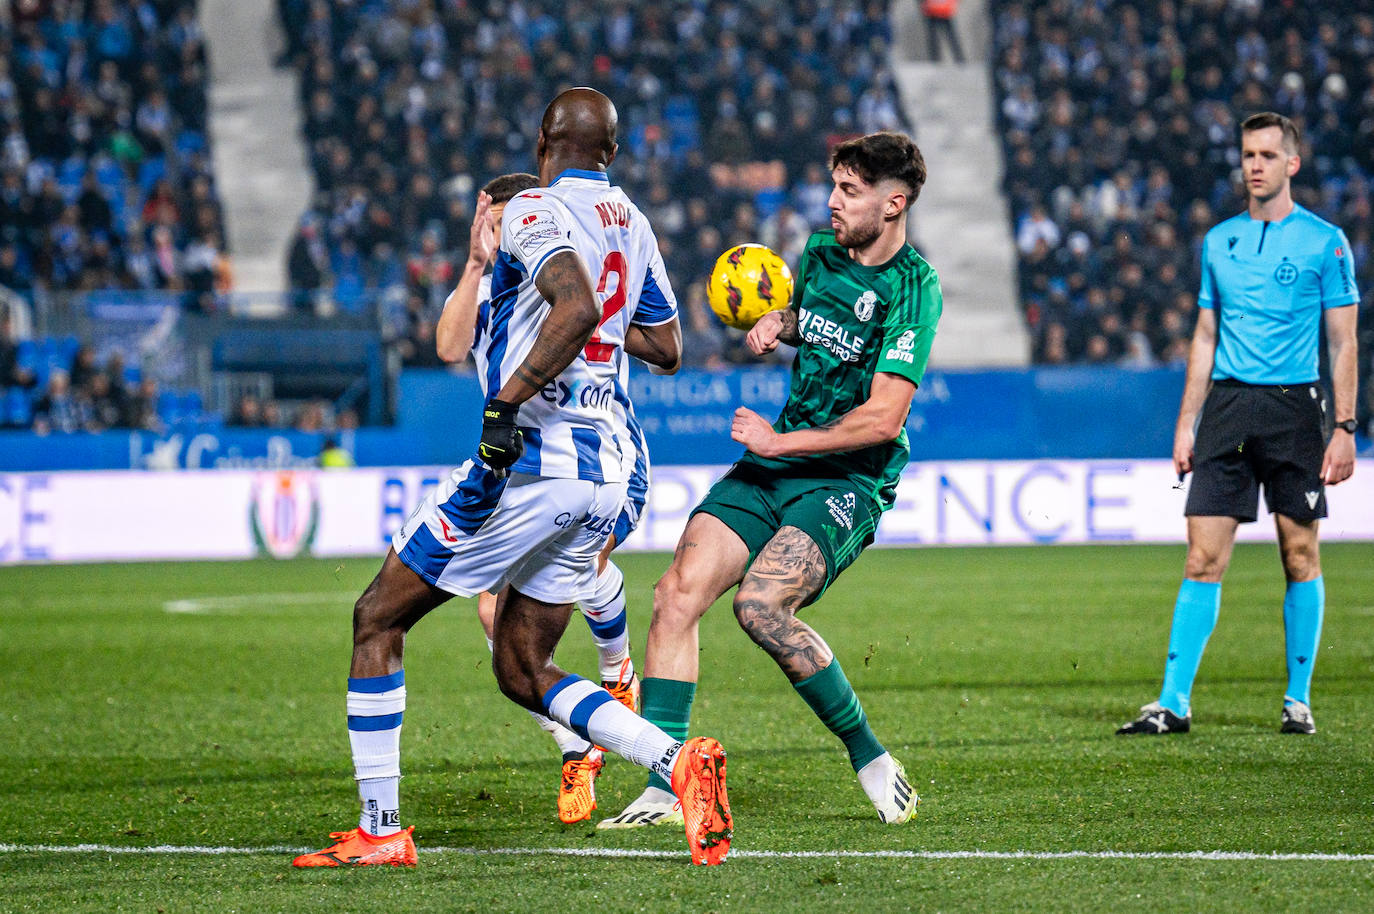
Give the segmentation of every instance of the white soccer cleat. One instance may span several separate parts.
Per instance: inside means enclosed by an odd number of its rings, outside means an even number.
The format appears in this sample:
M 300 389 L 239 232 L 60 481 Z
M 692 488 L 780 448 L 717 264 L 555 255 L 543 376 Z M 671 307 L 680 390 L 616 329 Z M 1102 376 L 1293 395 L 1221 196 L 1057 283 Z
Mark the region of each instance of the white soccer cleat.
M 1315 722 L 1309 705 L 1292 699 L 1286 699 L 1281 718 L 1281 733 L 1312 734 L 1316 732 Z
M 680 802 L 673 793 L 654 787 L 647 787 L 643 793 L 616 816 L 602 820 L 597 825 L 597 829 L 610 829 L 631 828 L 661 825 L 684 825 L 684 818 Z
M 919 799 L 907 778 L 902 764 L 886 752 L 858 770 L 858 778 L 866 794 L 877 810 L 880 820 L 887 824 L 900 824 L 909 821 L 914 815 Z

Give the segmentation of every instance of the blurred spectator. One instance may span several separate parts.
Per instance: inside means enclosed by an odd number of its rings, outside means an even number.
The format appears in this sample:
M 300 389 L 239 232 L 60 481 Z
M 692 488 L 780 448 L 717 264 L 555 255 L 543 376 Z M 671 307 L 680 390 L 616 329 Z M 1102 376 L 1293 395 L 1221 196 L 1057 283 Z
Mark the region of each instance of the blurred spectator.
M 34 387 L 36 383 L 36 377 L 31 369 L 20 364 L 18 356 L 18 348 L 13 335 L 13 319 L 8 310 L 0 306 L 0 392 L 7 387 L 16 387 L 26 389 Z
M 320 235 L 318 221 L 312 214 L 307 214 L 302 219 L 288 255 L 288 278 L 292 296 L 293 305 L 298 311 L 313 312 L 315 294 L 323 285 L 329 269 L 328 251 Z
M 324 440 L 318 459 L 320 467 L 327 469 L 352 468 L 356 465 L 353 455 L 348 451 L 339 445 L 337 439 L 333 436 L 329 436 Z
M 1136 367 L 1184 364 L 1194 318 L 1200 238 L 1215 222 L 1245 208 L 1238 170 L 1236 123 L 1259 110 L 1275 110 L 1294 118 L 1306 136 L 1293 194 L 1298 202 L 1342 227 L 1350 239 L 1361 290 L 1374 290 L 1374 259 L 1368 256 L 1374 225 L 1368 193 L 1374 166 L 1374 0 L 1356 0 L 1338 5 L 1168 0 L 1142 5 L 1119 0 L 1056 0 L 1034 4 L 1016 0 L 992 0 L 996 105 L 1006 161 L 1005 187 L 1015 222 L 1021 296 L 1039 362 L 1118 361 Z
M 760 241 L 766 227 L 789 252 L 810 229 L 829 227 L 827 144 L 864 130 L 904 126 L 887 60 L 891 34 L 885 4 L 866 0 L 805 0 L 779 20 L 772 7 L 750 0 L 723 0 L 707 8 L 692 0 L 647 5 L 595 0 L 565 6 L 541 0 L 505 5 L 374 0 L 366 4 L 279 0 L 290 62 L 298 68 L 309 160 L 319 191 L 307 216 L 318 219 L 324 256 L 293 258 L 292 287 L 315 289 L 332 284 L 335 297 L 350 301 L 401 285 L 420 300 L 392 330 L 408 365 L 429 362 L 428 330 L 453 280 L 455 258 L 464 257 L 472 190 L 500 173 L 530 170 L 542 107 L 558 90 L 575 83 L 594 85 L 615 99 L 620 113 L 620 152 L 610 172 L 655 224 L 671 282 L 680 293 L 707 271 L 727 242 Z
M 185 240 L 213 230 L 222 234 L 220 208 L 207 167 L 205 40 L 195 18 L 196 0 L 146 0 L 136 3 L 95 0 L 84 3 L 58 1 L 10 4 L 25 14 L 0 18 L 0 283 L 25 295 L 34 289 L 181 288 L 188 284 L 179 274 Z M 168 231 L 157 251 L 162 274 L 152 283 L 146 265 L 131 260 L 157 228 Z
M 34 406 L 33 429 L 40 434 L 55 433 L 72 433 L 86 429 L 92 418 L 88 400 L 74 392 L 71 387 L 68 372 L 54 369 L 49 375 L 47 388 Z
M 234 407 L 230 420 L 230 424 L 242 427 L 259 427 L 265 424 L 264 421 L 261 401 L 256 395 L 249 393 L 244 393 L 239 398 Z
M 921 10 L 925 20 L 929 58 L 933 61 L 941 60 L 940 44 L 942 40 L 949 45 L 951 55 L 956 63 L 963 63 L 965 58 L 953 21 L 957 11 L 958 0 L 920 0 Z
M 326 404 L 317 400 L 312 400 L 302 405 L 297 414 L 295 425 L 296 430 L 302 432 L 320 432 L 326 428 Z
M 165 430 L 165 424 L 158 413 L 159 390 L 157 382 L 152 377 L 143 377 L 139 383 L 133 395 L 127 398 L 124 413 L 119 424 L 125 428 L 160 433 Z

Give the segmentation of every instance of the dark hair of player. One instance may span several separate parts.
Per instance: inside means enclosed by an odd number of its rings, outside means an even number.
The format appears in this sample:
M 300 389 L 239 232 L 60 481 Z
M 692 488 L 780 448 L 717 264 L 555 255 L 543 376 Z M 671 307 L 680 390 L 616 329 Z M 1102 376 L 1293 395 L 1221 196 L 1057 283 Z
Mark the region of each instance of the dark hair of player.
M 911 192 L 907 202 L 908 209 L 916 201 L 928 175 L 921 151 L 910 138 L 902 134 L 891 132 L 878 132 L 840 143 L 835 148 L 831 157 L 831 169 L 843 167 L 852 171 L 871 185 L 885 179 L 897 180 L 907 185 Z
M 493 205 L 505 203 L 518 194 L 526 190 L 540 186 L 539 178 L 534 175 L 526 173 L 513 173 L 500 176 L 489 181 L 481 190 L 490 196 Z
M 1248 117 L 1241 123 L 1240 128 L 1241 134 L 1273 127 L 1281 128 L 1282 138 L 1284 148 L 1291 154 L 1296 154 L 1300 148 L 1300 135 L 1299 128 L 1290 118 L 1275 112 L 1261 112 Z

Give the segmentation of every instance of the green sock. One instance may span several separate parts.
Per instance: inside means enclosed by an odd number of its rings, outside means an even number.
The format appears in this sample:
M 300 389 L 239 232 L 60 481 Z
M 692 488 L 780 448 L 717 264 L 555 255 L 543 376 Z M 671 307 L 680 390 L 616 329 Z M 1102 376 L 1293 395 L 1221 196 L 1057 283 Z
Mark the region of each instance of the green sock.
M 641 716 L 680 742 L 687 739 L 692 704 L 697 683 L 648 677 L 641 681 Z M 670 783 L 651 771 L 647 785 L 671 792 Z
M 844 742 L 855 772 L 886 751 L 873 734 L 861 705 L 836 658 L 825 668 L 808 678 L 792 685 L 823 723 Z

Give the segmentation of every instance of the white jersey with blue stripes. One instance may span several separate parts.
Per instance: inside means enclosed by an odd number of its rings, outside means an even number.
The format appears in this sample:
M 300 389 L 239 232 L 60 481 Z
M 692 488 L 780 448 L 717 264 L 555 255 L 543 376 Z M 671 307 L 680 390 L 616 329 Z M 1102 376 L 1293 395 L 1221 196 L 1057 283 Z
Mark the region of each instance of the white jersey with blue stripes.
M 517 421 L 524 435 L 525 452 L 511 470 L 549 477 L 647 485 L 647 460 L 642 435 L 625 394 L 623 345 L 630 323 L 651 326 L 669 322 L 677 316 L 677 307 L 651 226 L 626 195 L 600 172 L 566 170 L 549 187 L 529 190 L 511 199 L 504 212 L 501 242 L 489 287 L 478 292 L 485 301 L 477 322 L 474 355 L 487 397 L 498 391 L 527 356 L 550 309 L 533 284 L 540 269 L 558 252 L 574 251 L 586 266 L 602 309 L 602 319 L 584 351 L 551 383 L 520 407 Z

